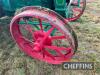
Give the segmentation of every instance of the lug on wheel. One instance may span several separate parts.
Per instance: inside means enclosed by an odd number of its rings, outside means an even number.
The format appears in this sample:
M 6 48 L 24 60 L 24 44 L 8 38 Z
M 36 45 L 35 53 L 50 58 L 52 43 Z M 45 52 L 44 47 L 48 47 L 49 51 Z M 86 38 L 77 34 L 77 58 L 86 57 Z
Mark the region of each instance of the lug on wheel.
M 73 31 L 63 18 L 59 15 L 53 11 L 50 10 L 45 8 L 37 7 L 35 7 L 31 10 L 27 10 L 20 13 L 13 18 L 10 24 L 10 30 L 13 37 L 16 42 L 21 49 L 23 51 L 27 54 L 33 58 L 34 58 L 53 64 L 61 64 L 62 62 L 69 61 L 75 52 L 75 51 L 77 48 L 77 39 Z M 66 29 L 64 25 L 66 25 L 67 28 Z
M 67 7 L 67 13 L 68 17 L 67 20 L 72 21 L 74 21 L 80 18 L 84 11 L 86 7 L 86 0 L 73 0 L 71 4 L 70 3 L 69 8 L 67 3 L 67 5 L 68 9 Z M 68 0 L 66 0 L 67 2 L 68 4 Z M 69 15 L 70 13 L 71 15 L 72 16 Z

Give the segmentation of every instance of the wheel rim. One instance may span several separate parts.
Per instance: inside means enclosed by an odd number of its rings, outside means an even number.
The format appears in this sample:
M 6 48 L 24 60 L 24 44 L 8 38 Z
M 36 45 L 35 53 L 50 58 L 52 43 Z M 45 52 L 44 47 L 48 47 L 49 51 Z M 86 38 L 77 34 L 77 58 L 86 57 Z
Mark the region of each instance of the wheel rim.
M 67 15 L 71 14 L 72 16 L 68 16 L 67 20 L 72 21 L 74 21 L 80 18 L 80 17 L 83 13 L 85 9 L 86 5 L 86 0 L 73 0 L 73 1 L 69 7 L 69 11 L 67 8 L 68 12 Z M 71 13 L 69 12 L 71 11 Z M 70 10 L 70 9 L 71 9 L 71 10 Z
M 30 11 L 25 11 L 18 15 L 14 17 L 12 21 L 11 20 L 10 29 L 11 33 L 16 42 L 21 49 L 26 53 L 32 57 L 37 59 L 42 60 L 49 63 L 54 64 L 60 64 L 65 61 L 69 61 L 71 57 L 72 57 L 74 53 L 73 49 L 76 49 L 74 48 L 75 46 L 71 43 L 73 43 L 73 39 L 71 37 L 73 36 L 68 36 L 69 34 L 68 32 L 68 35 L 66 35 L 64 30 L 63 30 L 59 27 L 56 25 L 52 23 L 47 19 L 44 19 L 44 17 L 33 15 L 32 14 L 34 11 L 32 10 Z M 34 20 L 38 20 L 39 26 L 38 23 L 35 27 L 33 24 L 33 26 L 28 24 L 28 20 L 29 22 L 31 19 L 34 23 Z M 42 22 L 49 23 L 49 24 L 48 28 L 47 26 L 42 24 Z M 25 24 L 20 24 L 21 21 L 24 21 Z M 52 36 L 52 33 L 56 33 L 54 34 Z M 32 37 L 27 37 L 27 36 L 31 36 Z M 38 12 L 37 9 L 35 11 Z M 41 14 L 39 10 L 40 16 Z M 52 16 L 51 14 L 48 15 Z M 43 13 L 45 13 L 44 10 Z M 53 18 L 55 18 L 54 15 Z M 64 27 L 62 26 L 61 26 L 62 28 Z M 28 34 L 29 32 L 30 34 L 30 35 Z M 36 28 L 38 27 L 39 29 Z M 61 44 L 63 43 L 64 45 Z M 63 25 L 63 22 L 62 23 Z M 54 31 L 55 30 L 57 31 Z M 67 44 L 64 44 L 65 43 Z

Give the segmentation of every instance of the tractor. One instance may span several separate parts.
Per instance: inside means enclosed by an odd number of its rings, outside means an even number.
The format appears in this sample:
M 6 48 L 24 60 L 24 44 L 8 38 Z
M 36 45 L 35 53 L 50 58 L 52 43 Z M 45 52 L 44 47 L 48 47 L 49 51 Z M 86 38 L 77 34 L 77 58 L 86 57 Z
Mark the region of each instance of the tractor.
M 63 62 L 70 61 L 70 60 L 77 50 L 78 44 L 77 37 L 75 33 L 71 27 L 68 22 L 70 21 L 74 21 L 80 18 L 84 11 L 86 6 L 86 0 L 0 0 L 0 16 L 5 15 L 10 16 L 14 16 L 11 21 L 10 26 L 10 30 L 12 37 L 15 41 L 21 50 L 33 58 L 44 61 L 51 64 L 62 64 Z

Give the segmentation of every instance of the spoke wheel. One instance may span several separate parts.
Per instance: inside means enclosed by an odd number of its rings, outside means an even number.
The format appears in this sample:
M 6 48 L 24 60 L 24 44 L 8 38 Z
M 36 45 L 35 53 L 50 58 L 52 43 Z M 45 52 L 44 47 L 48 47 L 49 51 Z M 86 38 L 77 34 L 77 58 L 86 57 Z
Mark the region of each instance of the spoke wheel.
M 12 36 L 18 45 L 21 49 L 23 51 L 30 56 L 37 59 L 53 64 L 61 64 L 62 62 L 69 61 L 75 52 L 77 48 L 77 38 L 75 36 L 74 32 L 68 24 L 66 27 L 63 25 L 66 25 L 66 21 L 59 15 L 53 11 L 50 10 L 45 8 L 35 7 L 37 8 L 33 7 L 35 8 L 31 10 L 27 10 L 20 13 L 13 18 L 10 24 L 10 31 Z M 33 23 L 37 21 L 37 24 L 35 24 Z M 52 34 L 53 32 L 53 36 Z
M 84 11 L 86 7 L 86 0 L 73 0 L 69 7 L 67 6 L 68 7 L 67 10 L 68 14 L 67 12 L 68 17 L 67 20 L 72 21 L 74 21 L 80 18 Z M 71 17 L 70 15 L 71 13 Z

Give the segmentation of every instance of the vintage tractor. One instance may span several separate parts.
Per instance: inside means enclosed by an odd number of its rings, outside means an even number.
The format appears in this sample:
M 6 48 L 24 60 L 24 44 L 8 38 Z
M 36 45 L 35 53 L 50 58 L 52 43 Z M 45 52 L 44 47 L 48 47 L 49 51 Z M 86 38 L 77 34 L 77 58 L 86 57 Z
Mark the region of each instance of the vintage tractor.
M 83 13 L 85 8 L 86 2 L 86 0 L 2 0 L 1 4 L 3 12 L 5 11 L 6 16 L 8 14 L 9 16 L 8 11 L 12 16 L 13 14 L 11 13 L 14 13 L 16 9 L 21 8 L 13 18 L 10 24 L 10 31 L 13 38 L 16 42 L 18 45 L 20 49 L 33 58 L 34 58 L 47 62 L 51 64 L 60 64 L 66 61 L 69 61 L 75 53 L 77 49 L 78 44 L 77 42 L 77 38 L 72 28 L 69 26 L 68 21 L 72 21 L 78 19 Z
M 86 0 L 0 0 L 0 16 L 4 15 L 8 15 L 9 16 L 14 15 L 15 11 L 20 8 L 27 6 L 40 6 L 48 8 L 55 11 L 61 15 L 66 19 L 70 21 L 73 21 L 79 19 L 80 17 L 83 13 L 85 9 L 86 5 Z

